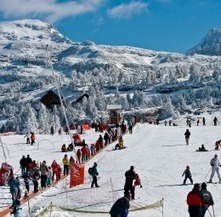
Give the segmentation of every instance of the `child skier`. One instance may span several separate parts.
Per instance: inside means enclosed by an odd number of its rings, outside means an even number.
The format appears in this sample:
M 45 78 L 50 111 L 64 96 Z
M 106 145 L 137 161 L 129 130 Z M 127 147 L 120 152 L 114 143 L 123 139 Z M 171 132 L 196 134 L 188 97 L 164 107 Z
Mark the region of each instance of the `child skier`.
M 135 188 L 136 186 L 140 186 L 141 189 L 142 187 L 141 180 L 138 174 L 136 172 L 136 177 L 134 183 Z
M 46 183 L 48 187 L 50 187 L 52 183 L 52 170 L 50 166 L 48 167 L 47 178 L 47 183 Z
M 193 184 L 192 175 L 191 174 L 190 167 L 188 166 L 186 166 L 186 168 L 182 175 L 182 178 L 185 174 L 184 182 L 183 180 L 183 185 L 187 184 L 186 183 L 187 177 L 190 181 L 192 185 Z

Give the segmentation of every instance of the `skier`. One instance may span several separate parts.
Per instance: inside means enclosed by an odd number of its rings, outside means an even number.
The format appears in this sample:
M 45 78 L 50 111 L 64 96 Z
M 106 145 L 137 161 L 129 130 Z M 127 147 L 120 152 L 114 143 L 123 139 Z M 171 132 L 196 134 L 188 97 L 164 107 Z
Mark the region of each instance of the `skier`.
M 72 143 L 71 142 L 68 146 L 67 151 L 73 151 L 74 148 Z
M 201 188 L 200 190 L 200 184 L 196 183 L 195 185 L 194 183 L 194 187 L 191 192 L 189 192 L 187 196 L 187 200 L 189 216 L 192 217 L 202 217 L 202 200 L 200 192 Z
M 210 164 L 212 167 L 212 172 L 210 178 L 209 183 L 212 183 L 212 179 L 215 173 L 216 172 L 218 176 L 219 180 L 219 183 L 221 183 L 221 179 L 219 171 L 219 168 L 221 165 L 217 155 L 216 153 L 214 156 L 215 157 L 211 159 Z
M 184 132 L 186 143 L 188 146 L 189 144 L 189 139 L 191 134 L 189 130 L 187 129 L 185 133 Z
M 69 174 L 69 159 L 67 158 L 67 154 L 65 154 L 63 160 L 62 159 L 63 165 L 63 174 L 64 176 Z
M 38 191 L 38 185 L 39 187 L 38 181 L 40 177 L 40 174 L 38 170 L 36 169 L 33 171 L 32 180 L 34 187 L 34 193 L 37 193 Z
M 46 164 L 46 160 L 45 162 L 44 160 L 40 166 L 41 178 L 41 186 L 42 188 L 46 188 L 47 186 L 47 178 L 48 168 Z
M 206 124 L 206 120 L 204 116 L 202 122 L 203 120 L 203 126 L 207 125 Z
M 189 165 L 188 167 L 187 165 L 186 168 L 183 173 L 182 176 L 182 178 L 185 174 L 185 177 L 183 181 L 183 185 L 185 185 L 188 178 L 190 180 L 191 184 L 193 184 L 192 175 L 190 169 Z
M 30 167 L 29 169 L 30 163 L 32 162 L 32 158 L 31 160 L 29 153 L 26 158 L 26 172 L 29 171 Z
M 205 147 L 203 143 L 200 148 L 199 146 L 199 150 L 197 151 L 208 151 Z
M 169 120 L 169 126 L 171 126 L 172 122 L 172 120 Z
M 61 148 L 61 150 L 62 152 L 66 152 L 67 151 L 66 144 L 63 144 Z
M 91 156 L 94 156 L 96 152 L 96 150 L 94 144 L 92 143 L 90 147 L 90 150 Z
M 58 134 L 59 135 L 61 135 L 62 131 L 61 127 L 60 129 L 59 127 Z
M 93 179 L 92 178 L 91 188 L 93 188 L 95 184 L 95 188 L 96 187 L 100 187 L 97 183 L 97 177 L 99 174 L 97 170 L 97 164 L 98 163 L 94 162 L 94 166 L 92 168 L 92 174 L 91 175 Z
M 52 183 L 54 181 L 58 181 L 58 165 L 56 161 L 54 159 L 51 165 L 52 171 Z
M 81 161 L 82 155 L 81 149 L 78 149 L 77 152 L 77 156 L 78 162 L 80 165 Z
M 133 128 L 132 122 L 131 124 L 130 122 L 128 129 L 129 133 L 132 134 Z
M 52 182 L 52 170 L 51 166 L 48 166 L 47 179 L 47 183 L 46 181 L 47 186 L 51 186 Z
M 217 125 L 218 120 L 216 116 L 213 120 L 214 124 L 214 126 L 218 126 Z
M 12 197 L 12 206 L 13 208 L 16 204 L 16 200 L 19 198 L 20 190 L 19 185 L 20 187 L 20 183 L 18 179 L 14 177 L 13 171 L 11 169 L 10 173 L 9 177 L 10 177 L 8 181 L 8 184 L 10 188 L 10 192 Z
M 133 182 L 136 178 L 136 174 L 134 170 L 134 166 L 132 166 L 131 165 L 130 170 L 126 171 L 125 176 L 126 178 L 124 188 L 124 193 L 126 196 L 128 192 L 130 192 L 132 196 L 132 200 L 136 199 L 135 198 L 135 189 L 133 185 Z
M 207 185 L 204 181 L 201 186 L 201 191 L 200 191 L 203 203 L 202 208 L 202 217 L 204 217 L 207 210 L 210 205 L 214 205 L 214 203 L 212 195 L 207 189 Z
M 24 137 L 26 137 L 26 144 L 30 144 L 30 134 L 31 133 L 27 132 Z
M 30 191 L 30 185 L 29 181 L 31 178 L 30 179 L 29 174 L 27 171 L 23 176 L 25 187 L 26 191 L 25 189 L 25 197 L 28 197 L 28 195 Z
M 69 162 L 70 164 L 71 165 L 75 163 L 75 161 L 73 157 L 74 156 L 70 156 Z
M 23 156 L 20 160 L 19 162 L 20 164 L 21 170 L 21 174 L 24 175 L 26 171 L 26 158 L 23 154 Z
M 35 133 L 33 132 L 31 132 L 31 137 L 30 135 L 31 140 L 31 144 L 32 146 L 35 142 Z
M 54 135 L 54 130 L 55 132 L 53 124 L 50 129 L 50 134 L 53 135 Z
M 219 140 L 215 142 L 215 150 L 219 150 L 219 148 L 221 145 L 221 140 Z
M 110 213 L 111 217 L 127 217 L 128 211 L 128 210 L 130 207 L 131 194 L 128 191 L 127 194 L 123 197 L 119 198 L 113 205 L 109 213 Z
M 123 137 L 121 134 L 118 141 L 119 141 L 119 149 L 121 149 L 125 148 L 124 144 Z
M 108 131 L 106 131 L 104 135 L 104 139 L 105 143 L 104 144 L 105 146 L 110 143 L 110 136 Z

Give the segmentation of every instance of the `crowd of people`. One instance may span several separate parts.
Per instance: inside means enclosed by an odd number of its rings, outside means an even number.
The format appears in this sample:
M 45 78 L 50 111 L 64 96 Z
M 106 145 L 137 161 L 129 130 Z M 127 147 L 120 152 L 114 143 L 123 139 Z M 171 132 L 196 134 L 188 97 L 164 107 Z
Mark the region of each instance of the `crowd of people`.
M 41 162 L 36 162 L 38 161 L 32 159 L 29 154 L 27 156 L 23 155 L 19 162 L 21 170 L 21 177 L 23 181 L 25 188 L 25 197 L 28 197 L 30 192 L 32 191 L 35 193 L 39 191 L 39 187 L 43 189 L 52 185 L 53 182 L 60 180 L 62 175 L 65 176 L 69 175 L 70 165 L 73 163 L 78 163 L 76 164 L 84 163 L 99 152 L 109 144 L 113 142 L 118 140 L 119 148 L 123 148 L 123 134 L 129 129 L 123 121 L 121 125 L 117 125 L 113 128 L 109 128 L 105 131 L 103 135 L 101 133 L 95 143 L 94 143 L 89 146 L 83 139 L 81 142 L 81 147 L 78 148 L 76 155 L 76 159 L 71 155 L 69 158 L 67 154 L 65 154 L 62 160 L 63 168 L 54 160 L 50 165 L 45 160 Z M 14 177 L 13 170 L 11 172 L 8 183 L 12 197 L 12 207 L 16 207 L 16 201 L 19 201 L 21 197 L 20 184 L 20 180 Z M 97 168 L 97 163 L 95 162 L 92 168 L 92 180 L 91 187 L 99 187 L 97 180 L 98 173 Z M 33 145 L 35 142 L 35 132 L 25 134 L 26 139 L 26 143 Z M 66 143 L 62 145 L 61 150 L 63 152 L 73 151 L 74 148 L 72 143 L 66 147 Z M 95 131 L 99 131 L 102 125 L 97 125 L 97 129 L 95 125 Z M 55 127 L 51 126 L 51 135 L 54 135 L 54 128 Z M 132 127 L 130 126 L 129 132 L 132 133 Z M 33 190 L 30 189 L 30 186 L 33 186 Z
M 30 182 L 32 182 L 34 187 L 33 191 L 38 193 L 39 181 L 41 188 L 46 188 L 47 186 L 51 186 L 54 181 L 58 181 L 61 177 L 61 175 L 65 176 L 69 175 L 70 164 L 75 163 L 84 163 L 99 152 L 109 144 L 114 141 L 118 141 L 114 149 L 123 149 L 124 147 L 123 135 L 128 129 L 128 133 L 132 133 L 133 126 L 124 124 L 123 123 L 113 128 L 109 128 L 105 131 L 104 135 L 100 134 L 95 143 L 88 145 L 85 140 L 81 141 L 81 147 L 77 149 L 76 159 L 71 155 L 69 159 L 66 153 L 62 159 L 63 169 L 61 167 L 55 160 L 49 165 L 44 161 L 38 164 L 36 161 L 31 159 L 28 154 L 27 157 L 23 156 L 20 161 L 21 171 L 27 194 L 30 192 Z M 129 170 L 125 172 L 124 197 L 118 199 L 113 205 L 110 211 L 111 217 L 126 217 L 128 214 L 128 210 L 130 206 L 130 200 L 135 200 L 135 187 L 138 186 L 142 187 L 140 177 L 134 170 L 134 166 L 131 166 Z M 189 209 L 188 209 L 190 217 L 204 217 L 205 214 L 209 206 L 214 204 L 211 193 L 207 191 L 207 187 L 206 183 L 202 183 L 202 185 L 195 183 L 193 189 L 187 196 L 187 202 Z M 10 187 L 10 193 L 12 194 L 13 206 L 18 202 L 21 193 L 19 180 L 15 178 L 12 170 L 8 183 Z M 216 154 L 210 163 L 212 170 L 209 183 L 211 183 L 216 172 L 220 183 L 221 183 L 221 177 L 219 173 L 219 168 L 221 165 Z M 98 170 L 98 165 L 95 161 L 90 174 L 92 177 L 91 188 L 96 187 L 96 188 L 100 187 L 97 182 Z M 188 179 L 192 185 L 193 183 L 193 179 L 189 166 L 187 166 L 182 175 L 184 177 L 183 184 L 185 185 Z M 74 148 L 71 142 L 67 147 L 63 143 L 61 150 L 62 152 L 73 151 Z M 188 146 L 191 133 L 188 128 L 184 134 L 186 143 Z M 198 149 L 204 151 L 206 151 L 204 144 Z M 210 195 L 209 200 L 204 198 L 206 193 Z M 34 137 L 31 141 L 32 145 L 35 141 L 35 134 Z M 220 141 L 216 141 L 219 147 L 220 145 Z M 215 127 L 217 123 L 214 122 Z M 33 131 L 30 135 L 35 133 Z M 189 122 L 188 125 L 192 126 Z M 97 130 L 100 130 L 99 126 Z
M 27 132 L 25 136 L 26 140 L 26 144 L 30 144 L 33 145 L 36 141 L 35 133 L 33 132 L 29 132 L 31 133 Z
M 212 196 L 212 195 L 207 189 L 207 185 L 204 181 L 201 185 L 199 183 L 195 183 L 193 188 L 191 192 L 189 192 L 187 196 L 187 200 L 189 216 L 192 217 L 204 217 L 206 212 L 210 206 L 213 206 L 214 202 Z M 221 183 L 221 177 L 219 171 L 219 167 L 221 167 L 221 165 L 217 154 L 215 154 L 213 158 L 210 160 L 211 170 L 211 174 L 208 183 L 213 183 L 213 179 L 215 174 L 216 173 L 218 177 L 218 183 Z M 193 183 L 192 175 L 191 173 L 190 168 L 191 167 L 187 166 L 182 176 L 185 176 L 183 183 L 185 185 L 188 178 L 190 181 L 192 185 Z
M 189 192 L 187 196 L 187 200 L 189 216 L 192 217 L 204 217 L 209 207 L 214 205 L 214 203 L 212 195 L 207 189 L 207 185 L 204 181 L 201 185 L 199 183 L 195 183 L 193 188 L 191 192 Z
M 33 191 L 38 193 L 39 187 L 39 179 L 41 188 L 45 188 L 51 185 L 53 181 L 58 181 L 61 177 L 61 168 L 59 164 L 54 160 L 51 164 L 52 165 L 47 165 L 45 160 L 39 163 L 36 162 L 36 160 L 32 160 L 28 154 L 27 157 L 23 156 L 22 157 L 20 161 L 21 173 L 25 186 L 27 196 L 30 191 L 30 182 L 32 182 L 34 187 Z

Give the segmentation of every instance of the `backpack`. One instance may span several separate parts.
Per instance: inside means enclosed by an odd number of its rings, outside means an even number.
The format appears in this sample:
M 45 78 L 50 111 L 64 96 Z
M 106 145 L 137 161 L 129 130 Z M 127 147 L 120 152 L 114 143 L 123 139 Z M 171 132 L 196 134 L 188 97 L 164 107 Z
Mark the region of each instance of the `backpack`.
M 92 173 L 92 169 L 91 166 L 88 170 L 89 175 L 92 175 L 93 171 Z
M 210 203 L 211 200 L 210 195 L 208 192 L 204 192 L 203 191 L 202 196 L 203 203 L 207 203 L 206 204 Z

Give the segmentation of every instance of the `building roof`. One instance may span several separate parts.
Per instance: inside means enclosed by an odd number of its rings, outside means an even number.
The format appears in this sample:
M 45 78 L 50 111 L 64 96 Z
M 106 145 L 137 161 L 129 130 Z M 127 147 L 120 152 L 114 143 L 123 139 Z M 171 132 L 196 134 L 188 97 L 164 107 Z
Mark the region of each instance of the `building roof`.
M 107 110 L 121 110 L 122 109 L 122 105 L 117 104 L 119 105 L 117 105 L 113 104 L 111 105 L 107 105 Z

